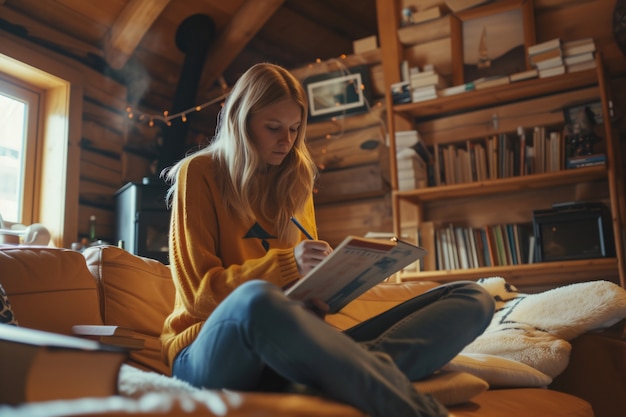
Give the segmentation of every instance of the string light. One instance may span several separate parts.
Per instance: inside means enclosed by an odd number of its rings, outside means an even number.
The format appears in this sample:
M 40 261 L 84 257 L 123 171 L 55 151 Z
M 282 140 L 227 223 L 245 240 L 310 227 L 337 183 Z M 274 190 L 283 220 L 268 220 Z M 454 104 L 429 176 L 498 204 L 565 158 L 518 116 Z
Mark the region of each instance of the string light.
M 177 113 L 169 114 L 169 110 L 163 110 L 162 115 L 156 114 L 151 114 L 141 113 L 135 118 L 136 114 L 130 106 L 126 107 L 127 117 L 130 119 L 134 119 L 142 122 L 148 119 L 148 126 L 154 127 L 157 121 L 162 122 L 167 126 L 171 126 L 173 120 L 180 118 L 183 123 L 188 122 L 188 114 L 194 112 L 199 112 L 207 107 L 215 104 L 225 99 L 228 95 L 228 93 L 224 93 L 219 97 Z
M 128 118 L 134 120 L 141 122 L 147 121 L 148 127 L 154 127 L 157 122 L 161 122 L 170 127 L 173 120 L 180 118 L 183 123 L 188 122 L 188 115 L 193 112 L 199 112 L 205 108 L 224 100 L 228 96 L 229 92 L 225 93 L 216 98 L 174 114 L 169 114 L 169 110 L 165 110 L 160 114 L 152 114 L 140 113 L 127 106 L 126 110 Z M 327 70 L 330 65 L 334 65 L 339 68 L 339 72 L 343 75 L 349 75 L 350 71 L 341 61 L 347 58 L 347 54 L 341 54 L 338 58 L 334 58 L 323 62 L 321 58 L 316 58 L 314 63 L 307 65 L 307 69 L 310 70 L 320 65 L 325 65 Z M 342 117 L 338 122 L 337 117 L 333 117 L 329 120 L 340 129 L 335 133 L 328 133 L 324 135 L 326 140 L 336 139 L 342 136 L 344 132 L 344 122 Z M 219 77 L 218 81 L 223 91 L 227 91 L 228 87 L 223 77 Z M 366 87 L 361 83 L 357 88 L 363 91 Z M 367 110 L 371 111 L 370 104 L 365 100 Z M 385 131 L 384 121 L 380 120 Z M 308 70 L 304 77 L 308 77 Z M 378 107 L 382 103 L 377 103 Z

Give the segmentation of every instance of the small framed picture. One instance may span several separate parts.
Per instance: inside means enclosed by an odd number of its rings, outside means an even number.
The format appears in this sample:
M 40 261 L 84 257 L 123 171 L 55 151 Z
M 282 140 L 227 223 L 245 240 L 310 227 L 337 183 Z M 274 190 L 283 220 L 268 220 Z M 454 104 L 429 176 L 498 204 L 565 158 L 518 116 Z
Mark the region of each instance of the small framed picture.
M 573 125 L 577 123 L 581 124 L 585 121 L 594 125 L 601 125 L 604 123 L 603 116 L 602 105 L 601 101 L 591 101 L 584 103 L 570 106 L 563 109 L 564 118 L 567 125 Z
M 361 113 L 369 111 L 369 104 L 371 93 L 370 75 L 368 66 L 356 66 L 343 71 L 338 71 L 316 75 L 305 79 L 303 84 L 308 96 L 309 112 L 309 121 L 317 121 L 331 118 L 336 116 Z
M 460 12 L 452 20 L 451 34 L 452 48 L 453 84 L 459 85 L 482 78 L 514 74 L 529 69 L 527 48 L 535 43 L 534 20 L 534 14 L 531 0 L 505 0 Z

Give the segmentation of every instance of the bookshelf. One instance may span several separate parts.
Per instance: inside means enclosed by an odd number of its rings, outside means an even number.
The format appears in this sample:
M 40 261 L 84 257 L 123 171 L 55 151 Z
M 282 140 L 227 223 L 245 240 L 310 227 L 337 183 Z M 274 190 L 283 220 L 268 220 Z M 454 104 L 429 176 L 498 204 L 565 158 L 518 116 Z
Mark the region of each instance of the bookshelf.
M 601 54 L 597 53 L 595 69 L 544 78 L 532 79 L 420 102 L 393 105 L 390 93 L 386 101 L 390 111 L 387 118 L 390 141 L 390 162 L 394 232 L 399 235 L 413 237 L 432 254 L 431 259 L 424 262 L 420 271 L 404 271 L 400 279 L 445 282 L 494 276 L 502 276 L 520 289 L 545 289 L 588 280 L 609 280 L 626 286 L 623 234 L 623 221 L 620 217 L 620 208 L 624 203 L 618 191 L 616 164 L 620 162 L 619 147 L 610 114 L 610 99 Z M 565 124 L 563 109 L 593 101 L 602 103 L 602 143 L 598 145 L 606 155 L 606 164 L 565 170 L 564 157 L 560 157 L 560 167 L 554 172 L 526 173 L 493 179 L 463 181 L 459 183 L 439 182 L 417 189 L 399 191 L 397 186 L 394 136 L 396 131 L 416 129 L 435 156 L 442 147 L 453 146 L 463 149 L 471 142 L 484 141 L 490 136 L 504 134 L 515 136 L 517 127 L 522 125 L 529 135 L 535 126 L 559 133 L 564 148 Z M 438 249 L 433 230 L 454 226 L 479 229 L 504 224 L 532 224 L 534 210 L 545 210 L 560 202 L 602 202 L 610 212 L 611 243 L 616 253 L 606 257 L 461 268 L 442 268 L 436 257 Z M 392 19 L 398 8 L 397 2 L 379 1 L 379 25 L 385 82 L 389 86 L 398 80 L 397 64 L 405 58 Z

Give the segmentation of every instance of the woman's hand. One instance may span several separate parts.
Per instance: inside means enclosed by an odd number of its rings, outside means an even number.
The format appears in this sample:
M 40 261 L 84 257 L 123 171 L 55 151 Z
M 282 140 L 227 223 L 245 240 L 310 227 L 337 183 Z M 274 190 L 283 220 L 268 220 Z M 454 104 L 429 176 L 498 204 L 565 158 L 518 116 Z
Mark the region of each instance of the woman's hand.
M 329 305 L 324 302 L 324 301 L 320 299 L 315 298 L 305 301 L 305 308 L 321 319 L 324 320 L 329 311 Z
M 307 274 L 312 269 L 317 265 L 332 252 L 332 248 L 327 242 L 320 240 L 303 240 L 294 249 L 294 255 L 299 273 L 303 276 Z

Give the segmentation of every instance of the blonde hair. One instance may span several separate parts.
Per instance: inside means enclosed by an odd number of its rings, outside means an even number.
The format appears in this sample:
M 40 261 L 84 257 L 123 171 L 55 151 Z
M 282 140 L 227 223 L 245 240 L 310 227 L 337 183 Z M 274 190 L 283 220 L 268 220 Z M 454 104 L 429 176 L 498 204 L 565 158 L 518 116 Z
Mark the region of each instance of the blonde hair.
M 217 179 L 225 203 L 243 222 L 256 219 L 255 208 L 259 215 L 275 224 L 278 238 L 293 243 L 299 234 L 290 224 L 290 217 L 302 215 L 306 201 L 312 196 L 314 182 L 318 171 L 305 143 L 305 136 L 308 107 L 305 92 L 298 80 L 285 69 L 274 64 L 262 63 L 253 66 L 243 74 L 235 84 L 218 116 L 218 122 L 214 138 L 208 146 L 185 158 L 164 172 L 167 181 L 172 184 L 168 192 L 168 202 L 175 193 L 177 174 L 184 160 L 201 155 L 211 154 L 224 175 Z M 292 100 L 301 107 L 301 121 L 293 147 L 279 166 L 268 166 L 262 161 L 251 140 L 248 129 L 249 116 L 273 104 L 287 98 Z

